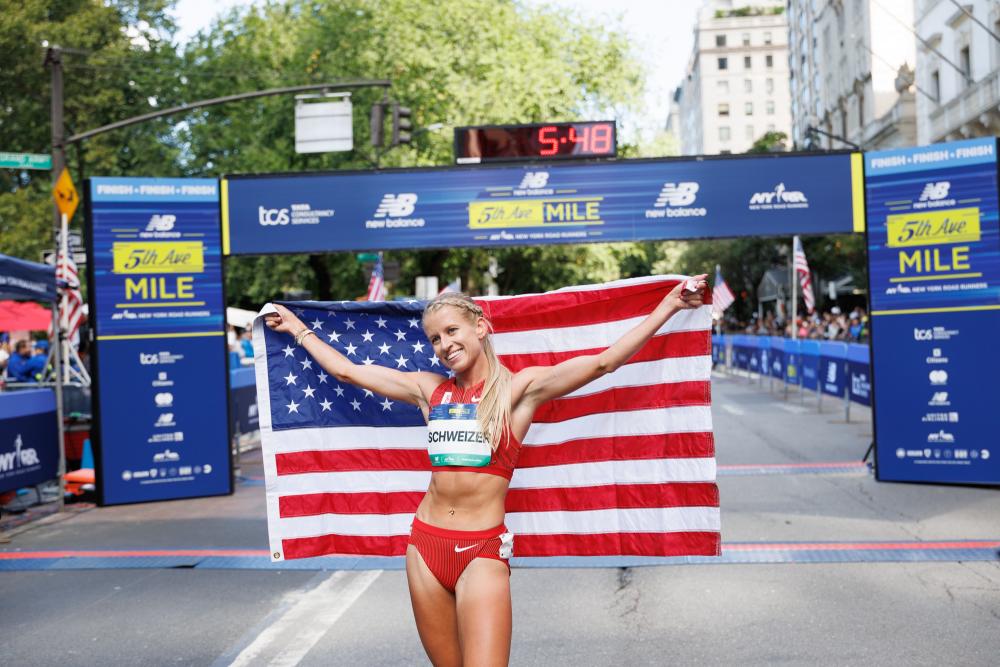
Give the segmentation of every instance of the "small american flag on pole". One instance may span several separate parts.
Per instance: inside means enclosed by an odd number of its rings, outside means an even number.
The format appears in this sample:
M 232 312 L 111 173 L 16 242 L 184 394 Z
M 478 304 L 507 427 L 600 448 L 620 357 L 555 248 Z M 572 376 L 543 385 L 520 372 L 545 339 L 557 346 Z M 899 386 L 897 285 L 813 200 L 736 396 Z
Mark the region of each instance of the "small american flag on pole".
M 77 267 L 71 254 L 60 248 L 56 262 L 56 282 L 61 294 L 59 309 L 59 326 L 66 339 L 74 343 L 78 342 L 78 333 L 84 316 L 83 311 L 83 304 Z
M 712 299 L 713 313 L 717 316 L 721 316 L 724 311 L 735 301 L 735 297 L 722 276 L 720 267 L 717 264 L 714 285 L 712 292 Z
M 679 312 L 622 368 L 566 396 L 541 406 L 526 436 L 507 499 L 506 525 L 517 535 L 517 556 L 660 556 L 719 555 L 720 521 L 710 404 L 710 303 L 697 309 Z M 287 335 L 274 333 L 258 317 L 254 325 L 255 359 L 263 450 L 270 549 L 273 561 L 333 554 L 395 556 L 404 554 L 413 513 L 430 481 L 426 428 L 419 409 L 334 380 Z M 643 319 L 684 276 L 658 276 L 522 296 L 478 299 L 495 327 L 494 345 L 502 361 L 513 373 L 527 366 L 556 364 L 565 359 L 602 350 Z M 356 363 L 377 364 L 408 371 L 444 372 L 421 327 L 422 302 L 403 302 L 303 302 L 288 304 L 315 334 Z
M 811 274 L 801 241 L 800 237 L 796 235 L 793 241 L 793 264 L 801 286 L 804 303 L 809 314 L 814 311 L 815 300 L 811 284 Z
M 372 271 L 367 294 L 367 301 L 378 302 L 385 301 L 386 295 L 386 289 L 384 279 L 384 274 L 383 257 L 381 252 L 379 252 L 377 261 Z

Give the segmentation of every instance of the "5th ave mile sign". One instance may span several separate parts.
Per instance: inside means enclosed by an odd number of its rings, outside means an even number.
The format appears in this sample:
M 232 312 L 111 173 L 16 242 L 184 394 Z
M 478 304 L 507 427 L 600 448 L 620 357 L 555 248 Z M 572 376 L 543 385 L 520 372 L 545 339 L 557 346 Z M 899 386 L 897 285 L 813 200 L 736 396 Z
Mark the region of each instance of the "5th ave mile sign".
M 22 169 L 51 170 L 51 156 L 46 154 L 22 153 L 0 152 L 0 168 Z

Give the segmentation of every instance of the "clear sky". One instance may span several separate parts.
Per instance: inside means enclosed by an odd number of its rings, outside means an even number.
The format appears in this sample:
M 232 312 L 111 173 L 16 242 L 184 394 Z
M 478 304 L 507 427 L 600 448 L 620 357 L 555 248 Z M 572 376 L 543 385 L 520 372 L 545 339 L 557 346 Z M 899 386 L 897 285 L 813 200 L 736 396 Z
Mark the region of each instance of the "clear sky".
M 682 77 L 692 45 L 692 30 L 701 0 L 548 0 L 547 4 L 563 8 L 577 15 L 614 20 L 620 16 L 622 26 L 636 43 L 635 51 L 647 67 L 647 91 L 644 108 L 640 112 L 639 123 L 646 135 L 664 126 L 669 106 L 670 96 Z M 179 39 L 183 42 L 200 29 L 208 27 L 215 16 L 231 6 L 253 4 L 247 0 L 178 0 L 175 12 L 179 27 Z M 539 0 L 525 0 L 532 4 L 544 4 Z

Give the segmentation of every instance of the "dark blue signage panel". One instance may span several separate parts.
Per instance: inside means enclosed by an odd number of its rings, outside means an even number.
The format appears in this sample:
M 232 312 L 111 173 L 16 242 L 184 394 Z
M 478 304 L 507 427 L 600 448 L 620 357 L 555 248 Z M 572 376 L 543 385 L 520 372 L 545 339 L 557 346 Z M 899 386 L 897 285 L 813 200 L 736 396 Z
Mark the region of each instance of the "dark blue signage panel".
M 52 389 L 0 392 L 0 492 L 34 485 L 58 477 L 59 452 L 55 398 Z
M 97 480 L 103 505 L 230 493 L 231 481 L 218 182 L 205 179 L 94 178 L 88 184 L 88 232 L 92 255 L 90 280 L 91 318 L 96 328 L 96 369 L 95 390 Z
M 857 153 L 708 160 L 634 160 L 572 165 L 524 165 L 515 167 L 439 168 L 376 172 L 351 172 L 232 177 L 222 181 L 224 252 L 233 255 L 375 249 L 401 249 L 643 240 L 654 239 L 851 232 L 863 230 L 861 158 Z
M 1000 237 L 998 229 L 996 138 L 988 138 L 865 154 L 872 319 L 872 369 L 875 393 L 875 428 L 878 477 L 884 480 L 1000 484 L 1000 470 L 994 444 L 1000 431 L 1000 386 L 994 380 L 1000 370 L 1000 357 L 994 353 L 996 332 L 1000 330 Z
M 829 342 L 820 342 L 820 381 L 821 391 L 826 394 L 839 397 L 844 397 L 847 382 L 846 369 L 847 343 Z
M 850 400 L 863 405 L 871 406 L 871 375 L 869 346 L 859 344 L 849 344 L 847 354 L 847 372 L 849 379 Z

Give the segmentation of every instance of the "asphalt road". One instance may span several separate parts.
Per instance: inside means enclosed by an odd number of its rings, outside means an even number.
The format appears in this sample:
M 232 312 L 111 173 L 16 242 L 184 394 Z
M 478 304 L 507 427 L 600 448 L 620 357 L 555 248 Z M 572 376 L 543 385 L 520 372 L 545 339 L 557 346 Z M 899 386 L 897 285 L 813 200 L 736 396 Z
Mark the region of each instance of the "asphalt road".
M 717 375 L 713 387 L 724 542 L 747 553 L 768 544 L 766 562 L 635 567 L 516 568 L 512 578 L 515 613 L 512 665 L 811 664 L 994 665 L 1000 652 L 1000 559 L 962 549 L 968 540 L 1000 541 L 1000 492 L 996 489 L 877 483 L 864 467 L 850 464 L 862 456 L 871 437 L 869 416 L 855 407 L 851 423 L 843 423 L 843 408 L 828 399 L 821 414 L 811 396 L 802 403 L 794 392 L 787 401 L 744 378 Z M 398 570 L 275 570 L 180 566 L 151 557 L 132 567 L 119 567 L 113 557 L 95 569 L 27 569 L 0 559 L 0 663 L 7 665 L 411 665 L 425 662 L 411 618 L 403 573 Z M 30 524 L 1 547 L 4 552 L 107 549 L 150 551 L 267 549 L 262 486 L 250 481 L 230 497 L 89 510 Z M 260 474 L 251 458 L 242 472 L 251 478 Z M 885 551 L 856 549 L 866 543 L 885 543 Z M 845 562 L 818 562 L 826 552 Z M 952 545 L 942 551 L 920 547 L 938 543 Z

